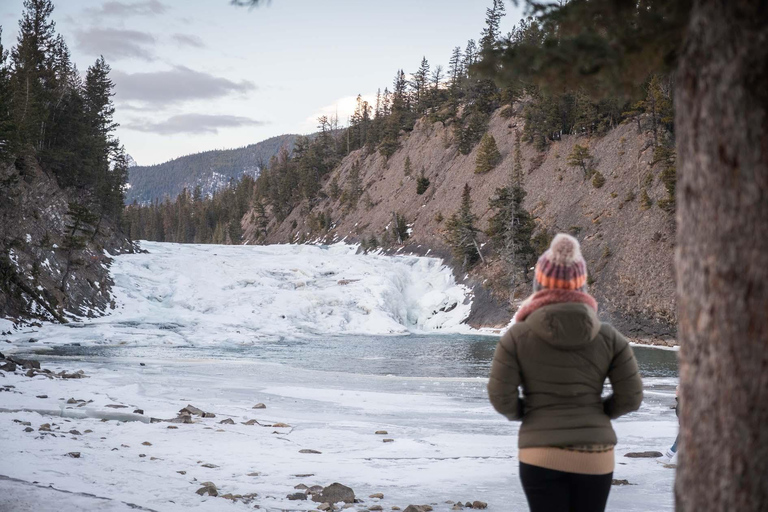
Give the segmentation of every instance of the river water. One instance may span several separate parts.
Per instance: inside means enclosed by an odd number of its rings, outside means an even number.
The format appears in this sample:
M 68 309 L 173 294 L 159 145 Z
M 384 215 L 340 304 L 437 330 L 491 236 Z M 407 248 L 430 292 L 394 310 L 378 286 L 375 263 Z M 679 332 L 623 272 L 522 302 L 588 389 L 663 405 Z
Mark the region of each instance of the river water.
M 464 378 L 487 377 L 498 337 L 483 335 L 433 335 L 413 334 L 406 336 L 354 336 L 320 337 L 313 339 L 289 339 L 238 346 L 226 345 L 219 347 L 110 345 L 88 346 L 62 345 L 49 349 L 29 352 L 33 356 L 50 360 L 58 358 L 98 361 L 144 358 L 152 360 L 235 360 L 273 363 L 293 368 L 368 375 L 403 377 L 441 378 L 459 377 Z M 635 345 L 634 350 L 643 377 L 677 377 L 677 352 Z

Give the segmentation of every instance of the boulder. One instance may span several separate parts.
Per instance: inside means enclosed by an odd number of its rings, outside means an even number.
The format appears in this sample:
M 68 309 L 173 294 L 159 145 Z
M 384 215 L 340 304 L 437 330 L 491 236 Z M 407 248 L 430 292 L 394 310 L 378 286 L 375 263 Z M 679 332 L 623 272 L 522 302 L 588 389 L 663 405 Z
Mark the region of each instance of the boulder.
M 290 425 L 283 423 L 275 423 L 271 425 L 274 428 L 290 428 Z
M 219 422 L 219 424 L 235 424 L 234 420 L 231 419 L 231 418 L 227 418 Z
M 70 452 L 66 455 L 72 458 L 80 458 L 81 455 L 80 452 Z
M 174 423 L 189 424 L 194 423 L 190 415 L 188 414 L 180 414 L 180 415 L 173 419 L 167 420 L 169 422 Z
M 296 501 L 297 500 L 307 500 L 307 496 L 305 493 L 301 492 L 296 492 L 298 493 L 294 493 L 287 495 L 288 500 Z
M 200 409 L 188 404 L 186 407 L 182 408 L 179 412 L 179 414 L 183 414 L 186 413 L 192 415 L 203 416 L 205 413 L 201 410 Z
M 258 403 L 251 408 L 254 409 L 265 409 L 266 407 L 267 406 L 263 403 Z
M 203 482 L 201 488 L 196 491 L 196 493 L 202 496 L 206 494 L 210 496 L 218 496 L 218 491 L 216 485 L 211 482 Z
M 331 503 L 331 504 L 340 502 L 349 503 L 355 503 L 355 496 L 354 492 L 351 488 L 339 483 L 334 483 L 324 488 L 319 494 L 314 494 L 312 500 L 321 503 Z
M 384 430 L 380 430 L 375 432 L 376 435 L 388 435 L 388 432 Z
M 613 479 L 612 481 L 612 485 L 622 486 L 625 485 L 633 485 L 628 482 L 628 480 L 624 479 Z
M 384 497 L 383 493 L 375 493 L 371 495 L 370 494 L 369 498 L 374 499 L 383 499 Z
M 480 501 L 474 501 L 472 504 L 472 508 L 475 509 L 487 509 L 487 503 Z
M 299 450 L 299 453 L 306 454 L 321 454 L 322 452 L 316 450 L 308 449 L 303 449 Z

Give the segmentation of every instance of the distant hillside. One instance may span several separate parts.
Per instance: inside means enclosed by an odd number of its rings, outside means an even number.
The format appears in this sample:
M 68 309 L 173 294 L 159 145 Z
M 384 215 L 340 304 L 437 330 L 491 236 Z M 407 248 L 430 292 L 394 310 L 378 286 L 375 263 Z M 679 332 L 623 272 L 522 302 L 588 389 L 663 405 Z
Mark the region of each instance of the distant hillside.
M 291 151 L 298 135 L 288 134 L 271 138 L 242 148 L 227 150 L 213 150 L 185 156 L 161 164 L 150 166 L 134 166 L 129 169 L 129 187 L 126 193 L 126 205 L 136 201 L 142 205 L 167 196 L 174 198 L 185 188 L 192 189 L 199 185 L 204 195 L 208 195 L 226 186 L 232 178 L 238 179 L 245 174 L 257 177 L 261 168 L 267 164 L 272 156 L 277 154 L 281 147 L 285 146 Z

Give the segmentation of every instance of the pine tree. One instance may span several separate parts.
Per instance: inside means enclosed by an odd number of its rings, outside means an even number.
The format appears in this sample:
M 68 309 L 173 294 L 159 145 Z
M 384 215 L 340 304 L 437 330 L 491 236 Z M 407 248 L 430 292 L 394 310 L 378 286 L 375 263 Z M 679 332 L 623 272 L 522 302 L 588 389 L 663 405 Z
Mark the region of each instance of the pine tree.
M 94 226 L 98 219 L 86 206 L 76 202 L 70 202 L 67 210 L 68 221 L 65 226 L 66 232 L 60 249 L 66 253 L 66 265 L 62 277 L 60 287 L 62 291 L 66 290 L 66 285 L 73 267 L 83 265 L 82 259 L 76 259 L 76 254 L 85 249 L 88 239 L 93 235 L 95 230 Z
M 472 212 L 471 189 L 468 184 L 465 184 L 462 195 L 461 205 L 458 211 L 451 216 L 446 223 L 445 240 L 451 249 L 456 259 L 462 261 L 462 268 L 467 269 L 483 258 L 476 240 L 476 235 L 479 230 L 475 227 L 476 217 Z
M 568 157 L 568 165 L 580 168 L 583 172 L 585 179 L 589 178 L 592 172 L 590 167 L 591 165 L 592 156 L 587 147 L 576 144 L 572 150 Z
M 404 163 L 404 175 L 406 176 L 410 176 L 412 171 L 411 166 L 411 161 L 409 156 L 406 156 L 406 159 Z
M 457 46 L 453 50 L 449 62 L 448 74 L 449 76 L 449 90 L 452 97 L 456 97 L 463 77 L 462 58 L 461 48 Z
M 513 173 L 509 184 L 505 187 L 497 189 L 495 196 L 490 199 L 488 207 L 497 211 L 489 220 L 489 227 L 487 233 L 504 264 L 506 273 L 510 281 L 510 304 L 515 297 L 515 293 L 519 284 L 528 282 L 527 276 L 528 270 L 535 259 L 536 255 L 531 244 L 531 237 L 536 225 L 530 215 L 523 207 L 523 203 L 526 193 L 521 184 L 518 183 Z
M 13 71 L 11 85 L 13 96 L 14 121 L 19 131 L 21 143 L 30 145 L 39 150 L 45 148 L 45 135 L 49 112 L 46 106 L 55 104 L 54 92 L 57 86 L 52 55 L 56 40 L 55 23 L 50 19 L 54 8 L 51 0 L 24 0 L 24 13 L 20 22 L 17 43 L 11 53 L 11 58 Z
M 502 158 L 497 146 L 495 139 L 490 133 L 486 133 L 482 138 L 476 159 L 475 173 L 482 174 L 489 172 L 501 162 Z
M 505 9 L 503 0 L 493 0 L 493 4 L 492 7 L 486 10 L 486 26 L 482 32 L 482 37 L 480 41 L 481 52 L 489 52 L 495 49 L 500 35 L 500 31 L 499 27 L 501 18 L 505 15 Z
M 16 130 L 13 122 L 11 80 L 11 71 L 9 67 L 8 58 L 9 52 L 5 50 L 2 44 L 2 27 L 0 27 L 0 162 L 4 162 L 16 153 Z
M 520 133 L 516 130 L 516 135 L 514 149 L 514 158 L 512 179 L 514 185 L 522 187 L 523 175 L 523 165 L 522 161 L 521 140 Z
M 430 184 L 430 180 L 426 176 L 423 167 L 419 176 L 416 181 L 417 186 L 416 191 L 418 195 L 422 195 L 428 188 Z
M 420 113 L 424 111 L 427 105 L 428 87 L 430 76 L 430 67 L 426 57 L 423 57 L 419 68 L 413 75 L 413 79 L 411 85 L 413 89 L 415 106 L 417 112 Z
M 355 209 L 357 208 L 357 204 L 362 195 L 362 185 L 359 173 L 360 169 L 360 165 L 357 161 L 352 164 L 346 180 L 346 187 L 342 193 L 341 200 L 346 210 Z
M 470 39 L 467 44 L 464 54 L 462 65 L 462 70 L 464 77 L 469 77 L 469 73 L 470 67 L 476 63 L 477 59 L 477 47 L 475 41 L 472 39 Z

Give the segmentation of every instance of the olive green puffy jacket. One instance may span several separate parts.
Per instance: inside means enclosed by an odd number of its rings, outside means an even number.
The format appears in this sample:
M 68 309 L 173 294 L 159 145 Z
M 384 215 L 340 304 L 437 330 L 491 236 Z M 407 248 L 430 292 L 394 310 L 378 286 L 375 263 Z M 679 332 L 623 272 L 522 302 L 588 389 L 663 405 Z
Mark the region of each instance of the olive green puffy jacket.
M 496 410 L 511 420 L 522 420 L 518 443 L 520 448 L 547 446 L 566 446 L 596 444 L 616 444 L 617 439 L 610 420 L 638 409 L 642 400 L 642 383 L 635 358 L 628 341 L 609 324 L 601 323 L 593 309 L 582 303 L 559 303 L 545 306 L 534 311 L 523 321 L 515 323 L 501 338 L 495 351 L 488 388 L 490 400 Z M 611 382 L 612 394 L 604 400 L 601 396 L 606 376 Z M 520 385 L 524 393 L 521 399 L 517 390 Z

